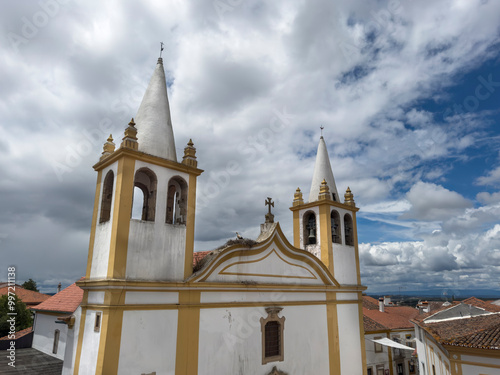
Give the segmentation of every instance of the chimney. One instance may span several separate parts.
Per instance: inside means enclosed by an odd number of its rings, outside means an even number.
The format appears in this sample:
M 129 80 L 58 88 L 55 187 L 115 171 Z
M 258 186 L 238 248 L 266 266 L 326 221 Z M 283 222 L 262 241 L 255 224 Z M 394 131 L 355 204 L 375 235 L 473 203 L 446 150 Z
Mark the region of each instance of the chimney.
M 430 307 L 428 302 L 427 301 L 423 301 L 425 302 L 422 302 L 423 307 L 423 311 L 426 313 L 430 312 Z
M 387 306 L 391 305 L 391 297 L 389 296 L 384 296 L 384 305 L 388 305 Z
M 384 312 L 384 299 L 385 298 L 381 297 L 379 299 L 379 310 L 380 312 Z
M 58 294 L 61 290 L 61 283 L 59 283 L 57 287 L 57 292 Z

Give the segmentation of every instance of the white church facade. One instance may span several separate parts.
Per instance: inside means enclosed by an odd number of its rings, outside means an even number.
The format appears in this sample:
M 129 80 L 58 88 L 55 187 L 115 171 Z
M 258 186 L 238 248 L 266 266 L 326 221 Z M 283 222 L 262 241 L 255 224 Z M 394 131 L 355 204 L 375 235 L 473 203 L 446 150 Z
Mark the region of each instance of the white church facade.
M 98 172 L 86 275 L 77 285 L 84 290 L 83 300 L 72 328 L 74 341 L 67 347 L 63 374 L 153 374 L 157 375 L 312 374 L 354 375 L 366 373 L 362 304 L 362 291 L 367 289 L 361 285 L 356 224 L 356 208 L 351 191 L 347 191 L 342 203 L 337 191 L 324 139 L 320 139 L 309 201 L 305 202 L 298 188 L 292 206 L 294 237 L 291 245 L 269 211 L 256 242 L 243 239 L 211 252 L 193 269 L 194 238 L 197 177 L 203 172 L 197 165 L 196 150 L 191 140 L 185 148 L 183 161 L 177 160 L 163 65 L 160 57 L 136 117 L 129 123 L 120 146 L 116 149 L 111 136 L 105 144 L 103 154 L 94 169 Z M 142 220 L 131 219 L 134 186 L 143 192 Z

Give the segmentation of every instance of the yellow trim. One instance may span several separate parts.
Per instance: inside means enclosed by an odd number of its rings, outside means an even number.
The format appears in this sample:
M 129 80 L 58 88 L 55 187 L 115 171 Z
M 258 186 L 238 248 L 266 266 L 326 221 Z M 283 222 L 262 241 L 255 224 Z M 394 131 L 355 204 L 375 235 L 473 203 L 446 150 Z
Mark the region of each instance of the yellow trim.
M 299 211 L 294 211 L 293 214 L 293 231 L 294 247 L 298 248 L 302 248 L 300 241 L 300 231 L 301 233 L 300 226 L 300 215 Z
M 203 170 L 183 164 L 162 158 L 148 154 L 139 151 L 128 149 L 120 148 L 108 157 L 97 163 L 92 167 L 96 170 L 100 170 L 120 159 L 121 157 L 130 158 L 148 163 L 153 164 L 170 169 L 190 174 L 199 175 L 203 172 Z
M 361 285 L 360 267 L 359 250 L 358 245 L 357 224 L 356 212 L 353 212 L 353 221 L 354 241 L 355 259 L 356 265 L 357 281 L 358 285 Z
M 319 200 L 321 201 L 316 201 L 299 205 L 290 207 L 289 209 L 294 212 L 297 211 L 305 209 L 313 208 L 313 207 L 325 205 L 326 206 L 333 206 L 351 211 L 352 212 L 356 212 L 360 209 L 356 207 L 331 200 Z
M 118 370 L 120 349 L 122 328 L 123 316 L 123 310 L 116 306 L 124 303 L 125 293 L 121 290 L 107 290 L 105 296 L 104 304 L 110 307 L 103 309 L 100 338 L 96 368 L 96 374 L 103 375 L 117 374 Z
M 330 225 L 331 218 L 330 213 L 331 211 L 330 206 L 322 205 L 319 208 L 320 237 L 321 260 L 327 267 L 333 276 L 335 276 L 334 269 L 334 264 L 332 244 L 331 223 Z
M 186 234 L 185 251 L 184 274 L 184 279 L 186 279 L 192 275 L 193 271 L 193 264 L 194 242 L 195 221 L 196 209 L 196 189 L 197 179 L 195 174 L 189 174 L 188 201 L 187 215 L 186 226 Z
M 338 322 L 337 305 L 332 302 L 335 298 L 335 292 L 327 292 L 327 300 L 329 300 L 326 307 L 327 309 L 327 319 L 328 341 L 329 365 L 329 375 L 341 375 L 341 370 L 340 346 L 339 339 Z
M 177 340 L 176 354 L 175 375 L 196 375 L 198 372 L 199 334 L 200 320 L 200 310 L 199 306 L 201 295 L 199 291 L 184 291 L 179 293 L 179 310 L 178 317 Z
M 74 375 L 78 375 L 79 371 L 81 355 L 83 342 L 84 332 L 86 317 L 87 308 L 85 306 L 88 302 L 88 291 L 84 291 L 82 299 L 82 303 L 81 308 L 82 306 L 80 325 L 78 334 L 78 338 L 76 352 L 75 356 L 74 371 L 73 370 Z
M 331 273 L 326 266 L 313 255 L 306 251 L 301 249 L 295 248 L 288 242 L 281 229 L 279 223 L 276 224 L 275 230 L 266 241 L 260 243 L 254 248 L 248 248 L 247 246 L 239 244 L 231 246 L 225 249 L 216 257 L 197 275 L 191 278 L 190 282 L 203 282 L 223 263 L 235 257 L 245 257 L 257 255 L 267 250 L 274 241 L 275 246 L 285 255 L 290 258 L 304 262 L 314 269 L 325 285 L 334 284 L 338 287 L 341 285 L 332 277 Z
M 391 347 L 387 347 L 389 360 L 389 371 L 390 375 L 393 375 L 393 362 L 392 353 L 392 349 Z M 389 333 L 387 333 L 387 338 L 391 339 Z
M 258 276 L 291 278 L 314 279 L 318 279 L 314 275 L 310 270 L 303 266 L 297 265 L 287 261 L 276 252 L 276 249 L 272 249 L 268 254 L 261 258 L 255 260 L 243 261 L 236 262 L 228 265 L 219 272 L 219 274 L 232 275 L 241 275 Z M 313 277 L 293 276 L 276 275 L 256 274 L 250 274 L 235 272 L 237 273 L 227 272 L 223 272 L 227 269 L 236 265 L 242 264 L 246 264 L 259 262 L 269 257 L 273 252 L 276 256 L 286 263 L 292 266 L 302 268 L 306 270 Z
M 91 230 L 90 235 L 88 256 L 86 274 L 86 279 L 90 278 L 91 267 L 92 263 L 93 255 L 93 251 L 95 239 L 95 235 L 97 222 L 98 214 L 99 201 L 102 183 L 102 170 L 99 170 L 97 175 L 96 192 L 95 191 L 94 206 L 92 220 Z
M 134 185 L 135 160 L 133 158 L 123 157 L 118 162 L 114 203 L 113 219 L 112 226 L 108 268 L 107 274 L 108 278 L 125 278 L 126 272 L 126 268 L 128 241 L 132 208 L 133 193 Z
M 363 320 L 363 310 L 362 303 L 363 305 L 362 293 L 358 291 L 358 317 L 359 329 L 360 337 L 361 351 L 363 374 L 366 375 L 367 369 L 366 351 L 365 336 Z

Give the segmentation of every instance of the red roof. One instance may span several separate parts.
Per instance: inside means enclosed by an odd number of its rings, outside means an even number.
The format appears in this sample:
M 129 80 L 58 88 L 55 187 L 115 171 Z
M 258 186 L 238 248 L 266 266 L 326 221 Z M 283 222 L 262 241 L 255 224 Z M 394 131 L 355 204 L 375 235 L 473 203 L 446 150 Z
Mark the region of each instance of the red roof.
M 211 252 L 210 250 L 208 251 L 204 251 L 194 252 L 193 257 L 193 266 L 194 266 L 200 261 L 207 255 Z
M 368 309 L 371 310 L 378 310 L 379 308 L 379 301 L 376 299 L 367 295 L 363 295 L 363 307 Z
M 29 307 L 32 307 L 41 303 L 50 298 L 52 296 L 25 289 L 20 286 L 16 284 L 15 286 L 15 290 L 9 289 L 9 287 L 7 286 L 0 288 L 0 296 L 8 294 L 9 291 L 13 292 L 14 291 L 17 297 Z
M 475 297 L 471 297 L 462 301 L 462 303 L 467 304 L 468 304 L 481 308 L 485 309 L 486 311 L 493 312 L 500 312 L 500 306 L 489 303 Z
M 32 332 L 32 327 L 29 327 L 17 332 L 15 332 L 15 338 L 16 340 Z M 0 338 L 0 342 L 2 340 L 11 340 L 13 339 L 8 337 L 10 336 L 8 335 L 5 336 Z
M 83 298 L 83 290 L 74 283 L 60 292 L 51 297 L 44 302 L 34 308 L 35 311 L 49 311 L 54 312 L 73 313 L 78 307 L 81 303 Z
M 370 310 L 363 306 L 363 315 L 371 319 L 377 323 L 383 326 L 387 329 L 404 329 L 406 328 L 411 329 L 415 326 L 409 320 L 414 318 L 418 315 L 418 311 L 414 308 L 406 306 L 384 306 L 384 312 L 380 312 L 379 310 Z

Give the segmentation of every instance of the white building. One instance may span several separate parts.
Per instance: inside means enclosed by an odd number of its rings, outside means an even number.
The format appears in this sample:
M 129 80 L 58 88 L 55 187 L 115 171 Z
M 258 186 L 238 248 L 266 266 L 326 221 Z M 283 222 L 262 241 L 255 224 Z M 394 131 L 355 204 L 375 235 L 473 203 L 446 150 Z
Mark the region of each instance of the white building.
M 294 229 L 293 245 L 287 241 L 272 214 L 268 213 L 257 241 L 238 240 L 207 255 L 193 273 L 194 230 L 197 178 L 203 171 L 197 168 L 196 150 L 190 141 L 185 149 L 182 162 L 177 161 L 163 66 L 160 57 L 135 120 L 127 127 L 120 147 L 116 149 L 110 137 L 100 160 L 95 166 L 97 181 L 87 269 L 85 280 L 77 283 L 84 291 L 80 315 L 75 316 L 73 350 L 66 350 L 65 373 L 82 374 L 207 374 L 326 374 L 349 375 L 366 373 L 362 319 L 362 287 L 360 277 L 355 204 L 349 189 L 342 204 L 336 189 L 324 139 L 320 140 L 309 202 L 305 202 L 298 188 L 292 206 Z M 134 186 L 143 192 L 142 220 L 131 219 Z
M 420 370 L 420 375 L 500 375 L 500 307 L 472 297 L 461 302 L 443 307 L 437 311 L 433 311 L 419 316 L 413 320 L 415 326 L 417 349 L 419 354 Z

